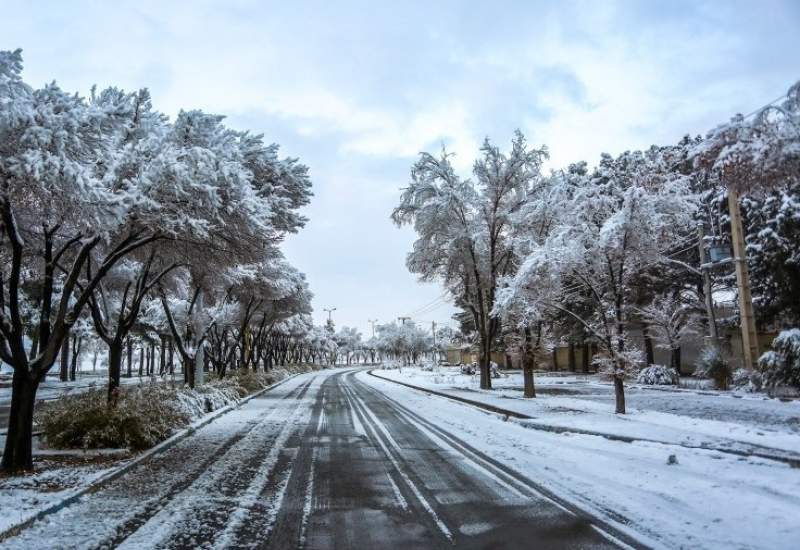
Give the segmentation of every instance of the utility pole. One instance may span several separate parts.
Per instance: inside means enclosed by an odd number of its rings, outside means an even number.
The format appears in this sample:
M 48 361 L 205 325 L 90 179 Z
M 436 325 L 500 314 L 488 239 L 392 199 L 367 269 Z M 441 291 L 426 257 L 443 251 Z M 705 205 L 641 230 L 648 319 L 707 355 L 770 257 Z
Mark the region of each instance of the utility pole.
M 376 319 L 370 319 L 367 321 L 371 324 L 372 330 L 372 336 L 374 339 L 375 335 L 375 324 L 379 321 Z
M 334 308 L 326 309 L 328 308 L 323 308 L 323 312 L 324 311 L 328 313 L 328 320 L 329 322 L 332 321 L 332 312 L 337 310 L 337 308 L 335 306 Z
M 714 346 L 718 346 L 718 335 L 712 293 L 712 285 L 710 273 L 710 266 L 704 267 L 706 263 L 706 259 L 704 241 L 704 228 L 701 222 L 698 226 L 698 246 L 700 262 L 700 268 L 703 275 L 705 303 L 709 326 L 709 334 Z
M 739 201 L 739 192 L 732 188 L 728 188 L 728 200 L 734 261 L 738 291 L 738 297 L 744 361 L 744 368 L 753 369 L 757 361 L 758 355 L 758 344 L 753 309 L 749 275 L 746 259 L 745 246 Z
M 432 343 L 434 358 L 434 360 L 438 362 L 439 354 L 436 348 L 436 325 L 435 321 L 431 321 L 432 327 Z
M 411 317 L 407 317 L 403 316 L 397 318 L 400 320 L 402 324 L 404 326 L 406 321 L 411 319 Z

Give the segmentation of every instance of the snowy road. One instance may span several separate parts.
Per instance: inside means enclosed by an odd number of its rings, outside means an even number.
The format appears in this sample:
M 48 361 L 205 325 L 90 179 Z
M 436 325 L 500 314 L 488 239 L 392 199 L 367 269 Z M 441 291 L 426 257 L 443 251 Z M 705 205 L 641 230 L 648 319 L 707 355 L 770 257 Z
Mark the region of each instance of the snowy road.
M 615 546 L 588 519 L 582 518 L 541 494 L 527 479 L 432 422 L 376 390 L 365 375 L 337 369 L 299 376 L 207 425 L 172 448 L 149 459 L 114 482 L 3 542 L 3 548 L 318 548 L 599 548 Z M 459 414 L 464 408 L 451 404 L 452 414 Z

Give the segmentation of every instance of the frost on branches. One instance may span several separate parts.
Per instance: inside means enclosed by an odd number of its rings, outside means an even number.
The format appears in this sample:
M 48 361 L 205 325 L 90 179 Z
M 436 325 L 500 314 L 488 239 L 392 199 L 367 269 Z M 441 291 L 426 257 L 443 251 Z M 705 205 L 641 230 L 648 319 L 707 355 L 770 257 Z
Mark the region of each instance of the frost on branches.
M 139 340 L 173 341 L 188 375 L 213 330 L 239 352 L 237 366 L 256 368 L 255 342 L 279 321 L 310 312 L 310 293 L 302 275 L 286 263 L 278 248 L 283 236 L 302 227 L 306 220 L 297 210 L 309 202 L 311 185 L 307 169 L 295 159 L 279 159 L 278 146 L 265 144 L 262 136 L 226 128 L 223 117 L 196 110 L 181 111 L 173 122 L 155 109 L 147 89 L 131 93 L 115 88 L 92 92 L 89 99 L 65 92 L 53 83 L 36 90 L 22 81 L 22 52 L 0 52 L 0 216 L 2 229 L 0 304 L 0 359 L 13 367 L 12 403 L 2 467 L 8 471 L 30 468 L 33 407 L 38 386 L 66 346 L 74 327 L 90 318 L 95 334 L 107 347 L 109 371 L 108 401 L 112 407 L 126 347 L 130 370 L 130 343 Z
M 557 184 L 571 187 L 558 193 L 543 194 L 539 200 L 547 201 L 549 197 L 559 197 L 558 201 L 542 204 L 534 211 L 547 213 L 551 218 L 546 235 L 529 241 L 527 249 L 520 248 L 519 268 L 516 274 L 506 280 L 507 286 L 500 291 L 498 311 L 514 310 L 529 318 L 543 317 L 549 311 L 556 311 L 573 319 L 595 338 L 605 353 L 599 363 L 614 381 L 618 413 L 625 413 L 623 380 L 629 372 L 637 370 L 641 352 L 629 348 L 627 333 L 628 321 L 633 305 L 631 301 L 632 285 L 646 269 L 667 261 L 667 255 L 687 239 L 687 230 L 696 206 L 687 179 L 669 169 L 674 151 L 669 148 L 653 148 L 645 152 L 628 152 L 615 159 L 606 155 L 593 173 L 578 180 L 556 177 Z M 587 300 L 593 307 L 583 307 Z
M 439 157 L 423 152 L 412 168 L 411 179 L 392 215 L 394 222 L 399 225 L 411 224 L 419 236 L 407 258 L 407 267 L 423 281 L 441 281 L 456 299 L 456 305 L 469 313 L 478 335 L 481 388 L 491 388 L 490 358 L 501 332 L 501 319 L 493 313 L 499 280 L 513 271 L 513 254 L 510 233 L 512 216 L 525 202 L 526 196 L 539 180 L 541 164 L 547 156 L 546 149 L 529 149 L 523 135 L 518 131 L 507 154 L 486 140 L 473 167 L 474 179 L 464 179 L 457 175 L 450 161 L 450 154 L 443 150 Z
M 763 384 L 773 390 L 779 386 L 784 385 L 800 389 L 800 329 L 792 328 L 781 332 L 774 340 L 772 344 L 772 350 L 765 353 L 759 358 L 759 367 L 762 372 Z

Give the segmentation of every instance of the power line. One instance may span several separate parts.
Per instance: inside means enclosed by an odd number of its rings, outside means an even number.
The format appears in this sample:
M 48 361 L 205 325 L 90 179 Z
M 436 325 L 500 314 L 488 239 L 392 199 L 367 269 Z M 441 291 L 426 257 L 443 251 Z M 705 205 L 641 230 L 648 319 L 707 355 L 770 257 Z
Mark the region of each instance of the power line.
M 420 311 L 420 312 L 414 315 L 410 315 L 411 318 L 417 319 L 422 316 L 426 316 L 431 313 L 445 306 L 449 305 L 449 302 L 444 301 L 432 307 L 431 307 L 424 311 Z
M 448 292 L 446 289 L 441 295 L 431 301 L 420 307 L 406 314 L 406 316 L 413 317 L 425 313 L 425 311 L 433 307 L 438 307 L 442 304 L 439 303 L 446 303 L 446 296 Z

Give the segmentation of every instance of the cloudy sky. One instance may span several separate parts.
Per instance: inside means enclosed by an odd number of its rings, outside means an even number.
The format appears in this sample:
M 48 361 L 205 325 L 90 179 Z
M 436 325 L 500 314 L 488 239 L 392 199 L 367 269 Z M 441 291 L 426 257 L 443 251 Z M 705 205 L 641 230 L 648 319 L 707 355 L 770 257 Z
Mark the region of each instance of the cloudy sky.
M 553 168 L 581 159 L 594 163 L 601 154 L 674 142 L 687 133 L 702 133 L 737 112 L 748 113 L 782 94 L 800 75 L 800 1 L 775 1 L 507 2 L 383 2 L 131 1 L 0 1 L 0 49 L 24 48 L 26 81 L 36 86 L 55 79 L 66 89 L 87 93 L 92 84 L 151 89 L 157 108 L 172 115 L 182 108 L 198 108 L 227 115 L 231 126 L 261 132 L 310 166 L 316 195 L 306 214 L 312 219 L 303 233 L 289 238 L 285 247 L 288 258 L 307 274 L 314 293 L 317 321 L 324 319 L 323 308 L 334 307 L 337 325 L 355 325 L 368 332 L 368 318 L 384 322 L 409 313 L 420 322 L 448 322 L 452 311 L 437 285 L 421 285 L 405 269 L 404 260 L 414 238 L 412 231 L 394 227 L 388 219 L 418 151 L 438 149 L 442 143 L 457 154 L 457 166 L 467 175 L 479 143 L 487 136 L 504 145 L 519 127 L 533 144 L 548 144 Z

